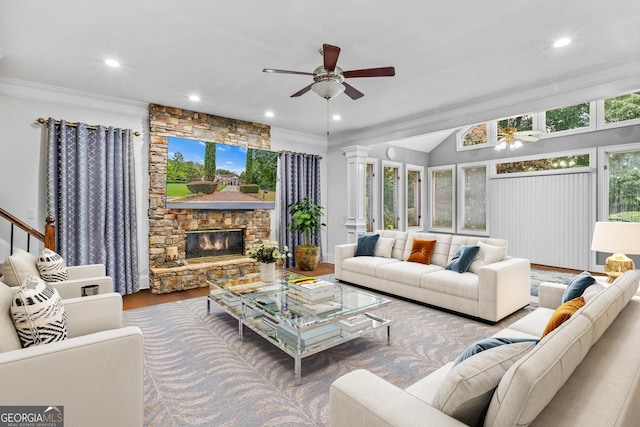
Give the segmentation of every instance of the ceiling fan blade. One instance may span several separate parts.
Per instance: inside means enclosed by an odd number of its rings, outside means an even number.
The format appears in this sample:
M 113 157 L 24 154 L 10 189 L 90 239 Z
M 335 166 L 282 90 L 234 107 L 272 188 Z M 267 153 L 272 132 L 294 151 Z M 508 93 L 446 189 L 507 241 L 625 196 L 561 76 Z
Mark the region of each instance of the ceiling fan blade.
M 313 73 L 285 70 L 273 69 L 269 68 L 265 68 L 264 70 L 263 68 L 263 72 L 268 73 L 275 73 L 292 74 L 305 75 L 309 75 L 313 76 Z
M 330 71 L 334 71 L 337 64 L 338 58 L 340 51 L 339 47 L 327 44 L 323 44 L 323 56 L 324 64 L 323 66 L 325 70 Z
M 347 83 L 344 82 L 342 83 L 345 87 L 345 94 L 354 100 L 358 99 L 364 96 L 364 94 Z
M 540 135 L 545 133 L 545 131 L 541 130 L 531 130 L 529 131 L 519 131 L 515 134 L 520 136 L 523 135 Z
M 519 139 L 523 141 L 533 142 L 537 142 L 539 139 L 538 137 L 532 136 L 521 135 L 517 135 L 516 138 Z
M 312 83 L 295 93 L 290 96 L 293 97 L 298 97 L 304 94 L 309 91 L 314 83 Z
M 382 67 L 365 69 L 346 71 L 343 74 L 345 78 L 375 77 L 391 76 L 395 76 L 395 69 L 392 65 L 387 67 Z

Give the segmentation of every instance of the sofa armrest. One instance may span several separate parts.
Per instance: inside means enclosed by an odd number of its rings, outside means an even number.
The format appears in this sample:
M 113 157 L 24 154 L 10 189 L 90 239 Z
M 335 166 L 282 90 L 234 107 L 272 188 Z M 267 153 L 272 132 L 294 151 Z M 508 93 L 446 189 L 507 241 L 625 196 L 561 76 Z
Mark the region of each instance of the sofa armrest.
M 554 310 L 562 304 L 562 298 L 567 285 L 564 284 L 548 282 L 541 282 L 538 288 L 539 302 L 539 306 L 545 308 L 554 309 Z
M 106 276 L 106 268 L 104 264 L 87 264 L 89 265 L 71 266 L 67 267 L 68 279 L 69 280 L 84 279 L 89 278 Z
M 108 276 L 92 276 L 94 277 L 76 279 L 58 282 L 51 282 L 51 284 L 58 292 L 63 299 L 82 297 L 82 288 L 91 285 L 99 285 L 98 294 L 112 293 L 114 291 L 112 278 Z
M 70 339 L 63 341 L 0 353 L 0 377 L 5 385 L 0 390 L 0 400 L 3 405 L 63 405 L 65 426 L 142 426 L 144 402 L 143 377 L 143 336 L 138 327 L 127 327 Z
M 63 304 L 66 314 L 68 322 L 68 334 L 69 338 L 77 337 L 103 331 L 122 328 L 123 324 L 123 313 L 122 296 L 118 293 L 111 293 L 63 300 Z
M 354 257 L 356 248 L 356 243 L 351 243 L 349 244 L 335 245 L 335 252 L 334 273 L 336 279 L 342 279 L 342 263 L 345 259 Z
M 400 427 L 425 426 L 464 426 L 466 425 L 436 409 L 423 401 L 368 371 L 359 369 L 342 376 L 332 383 L 330 387 L 330 418 L 332 427 L 359 427 L 396 426 Z
M 522 258 L 509 258 L 502 261 L 486 265 L 479 269 L 479 317 L 494 322 L 498 321 L 530 303 L 530 280 L 531 274 L 530 261 Z

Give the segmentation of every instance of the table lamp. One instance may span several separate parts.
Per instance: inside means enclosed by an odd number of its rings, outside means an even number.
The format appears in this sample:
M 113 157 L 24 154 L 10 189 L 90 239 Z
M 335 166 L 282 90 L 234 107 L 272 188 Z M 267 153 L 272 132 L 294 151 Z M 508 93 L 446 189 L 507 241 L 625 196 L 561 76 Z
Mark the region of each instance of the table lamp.
M 605 261 L 605 272 L 609 278 L 607 282 L 612 282 L 618 277 L 628 270 L 635 269 L 634 261 L 624 254 L 635 255 L 640 254 L 640 223 L 624 222 L 596 222 L 591 248 L 591 250 L 608 253 L 614 253 Z

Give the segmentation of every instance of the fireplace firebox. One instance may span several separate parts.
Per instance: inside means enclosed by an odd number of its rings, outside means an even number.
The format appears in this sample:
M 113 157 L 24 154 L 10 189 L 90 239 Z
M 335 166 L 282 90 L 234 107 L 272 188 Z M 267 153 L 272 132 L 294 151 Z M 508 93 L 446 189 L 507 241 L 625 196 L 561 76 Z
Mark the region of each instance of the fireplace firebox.
M 230 229 L 228 230 L 206 230 L 186 233 L 185 250 L 185 258 L 189 259 L 231 256 L 242 256 L 244 248 L 244 229 Z

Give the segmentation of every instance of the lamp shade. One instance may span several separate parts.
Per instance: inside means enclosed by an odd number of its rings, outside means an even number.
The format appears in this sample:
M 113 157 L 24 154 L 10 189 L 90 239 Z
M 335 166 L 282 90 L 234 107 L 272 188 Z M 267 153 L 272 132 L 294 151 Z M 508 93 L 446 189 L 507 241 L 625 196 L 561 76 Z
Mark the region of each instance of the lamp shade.
M 593 250 L 607 253 L 640 254 L 640 223 L 622 222 L 596 222 L 591 248 Z
M 323 80 L 317 82 L 312 85 L 311 89 L 316 93 L 322 97 L 326 99 L 330 99 L 335 97 L 341 94 L 345 90 L 345 86 L 341 83 L 333 80 Z

